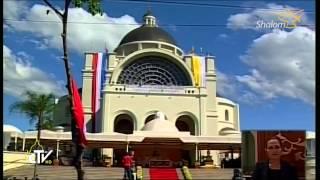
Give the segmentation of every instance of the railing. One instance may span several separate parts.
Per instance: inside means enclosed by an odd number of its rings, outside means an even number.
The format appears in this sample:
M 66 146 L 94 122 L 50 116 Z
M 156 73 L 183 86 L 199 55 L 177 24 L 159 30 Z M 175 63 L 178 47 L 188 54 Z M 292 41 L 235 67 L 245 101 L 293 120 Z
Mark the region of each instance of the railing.
M 165 94 L 169 93 L 174 94 L 183 94 L 194 95 L 198 95 L 199 91 L 198 89 L 192 86 L 157 86 L 145 85 L 141 86 L 135 85 L 110 85 L 106 87 L 105 92 L 116 92 L 123 93 L 121 92 L 131 93 L 129 92 L 136 93 L 145 93 L 149 94 L 156 93 Z

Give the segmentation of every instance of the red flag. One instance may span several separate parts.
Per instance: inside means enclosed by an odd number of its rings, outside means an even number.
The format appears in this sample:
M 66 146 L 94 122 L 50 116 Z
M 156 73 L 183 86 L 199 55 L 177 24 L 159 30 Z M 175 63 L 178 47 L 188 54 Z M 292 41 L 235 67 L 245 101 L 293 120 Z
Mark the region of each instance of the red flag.
M 76 132 L 72 132 L 72 133 L 77 135 L 75 136 L 73 135 L 75 143 L 79 144 L 80 145 L 85 145 L 87 144 L 86 135 L 85 137 L 86 129 L 86 128 L 84 120 L 84 114 L 81 99 L 78 90 L 77 86 L 73 78 L 71 78 L 71 82 L 73 97 L 73 114 L 76 128 L 73 130 L 76 130 Z

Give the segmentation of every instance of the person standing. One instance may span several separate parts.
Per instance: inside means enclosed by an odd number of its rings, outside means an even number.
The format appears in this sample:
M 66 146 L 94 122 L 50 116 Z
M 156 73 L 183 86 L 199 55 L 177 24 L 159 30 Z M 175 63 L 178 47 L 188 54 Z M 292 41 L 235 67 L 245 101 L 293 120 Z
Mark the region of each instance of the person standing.
M 221 161 L 221 168 L 225 168 L 226 158 L 224 157 Z
M 127 152 L 126 151 L 126 155 L 122 158 L 122 162 L 124 169 L 124 179 L 127 180 L 133 180 L 132 170 L 133 160 L 133 156 Z

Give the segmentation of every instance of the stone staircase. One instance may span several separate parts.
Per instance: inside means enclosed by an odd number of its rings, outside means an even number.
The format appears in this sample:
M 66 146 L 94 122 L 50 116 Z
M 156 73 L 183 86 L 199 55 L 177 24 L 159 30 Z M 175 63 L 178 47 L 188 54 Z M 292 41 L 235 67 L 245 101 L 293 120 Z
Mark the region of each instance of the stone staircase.
M 42 180 L 52 180 L 61 179 L 66 180 L 77 179 L 77 175 L 74 167 L 70 166 L 49 166 L 39 165 L 37 169 L 38 174 L 39 176 L 38 177 Z M 116 168 L 96 167 L 84 167 L 83 169 L 85 172 L 85 179 L 88 180 L 102 180 L 107 179 L 118 180 L 122 180 L 124 171 L 123 168 Z M 29 166 L 25 166 L 8 170 L 3 172 L 4 174 L 3 178 L 4 177 L 10 178 L 15 177 L 18 179 L 23 179 L 27 176 L 30 180 L 33 176 L 34 165 Z
M 60 179 L 67 180 L 76 179 L 77 175 L 74 167 L 70 166 L 51 166 L 39 165 L 37 171 L 41 180 L 53 180 Z M 103 180 L 107 179 L 116 180 L 122 180 L 123 176 L 123 168 L 119 168 L 93 167 L 84 167 L 85 175 L 85 180 Z M 224 180 L 228 180 L 232 179 L 233 169 L 189 169 L 192 175 L 192 179 L 203 179 Z M 10 177 L 15 177 L 18 179 L 23 179 L 27 176 L 30 180 L 33 176 L 33 171 L 34 165 L 26 165 L 21 167 L 10 169 L 3 172 L 3 179 Z M 150 179 L 149 170 L 148 168 L 143 168 L 143 179 L 146 180 Z M 182 180 L 184 179 L 181 169 L 177 168 L 176 170 L 178 175 L 178 178 Z
M 190 168 L 189 170 L 192 175 L 192 179 L 203 179 L 210 180 L 208 179 L 217 180 L 231 180 L 233 176 L 233 169 L 192 169 Z
M 184 178 L 183 173 L 181 168 L 178 168 L 176 169 L 178 177 L 180 180 L 184 180 Z
M 143 168 L 143 179 L 146 180 L 150 179 L 149 170 L 149 168 Z

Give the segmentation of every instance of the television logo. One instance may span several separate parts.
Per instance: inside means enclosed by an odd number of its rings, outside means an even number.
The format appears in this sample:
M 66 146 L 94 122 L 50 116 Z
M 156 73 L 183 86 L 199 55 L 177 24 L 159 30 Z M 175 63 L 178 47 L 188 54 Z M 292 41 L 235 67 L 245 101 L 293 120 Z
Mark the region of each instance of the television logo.
M 34 149 L 33 154 L 32 153 L 29 157 L 29 162 L 34 164 L 36 163 L 38 164 L 46 162 L 47 163 L 51 164 L 51 163 L 46 161 L 46 160 L 53 152 L 53 150 L 48 151 L 40 150 L 35 150 Z M 35 158 L 36 160 L 36 161 L 34 160 Z M 50 159 L 49 161 L 51 161 Z
M 292 29 L 297 27 L 297 24 L 301 22 L 301 18 L 303 14 L 303 10 L 298 10 L 300 11 L 294 10 L 285 10 L 285 11 L 274 13 L 276 17 L 276 19 L 268 22 L 261 20 L 257 21 L 256 26 L 256 28 L 272 29 L 283 29 L 287 28 L 288 29 Z

